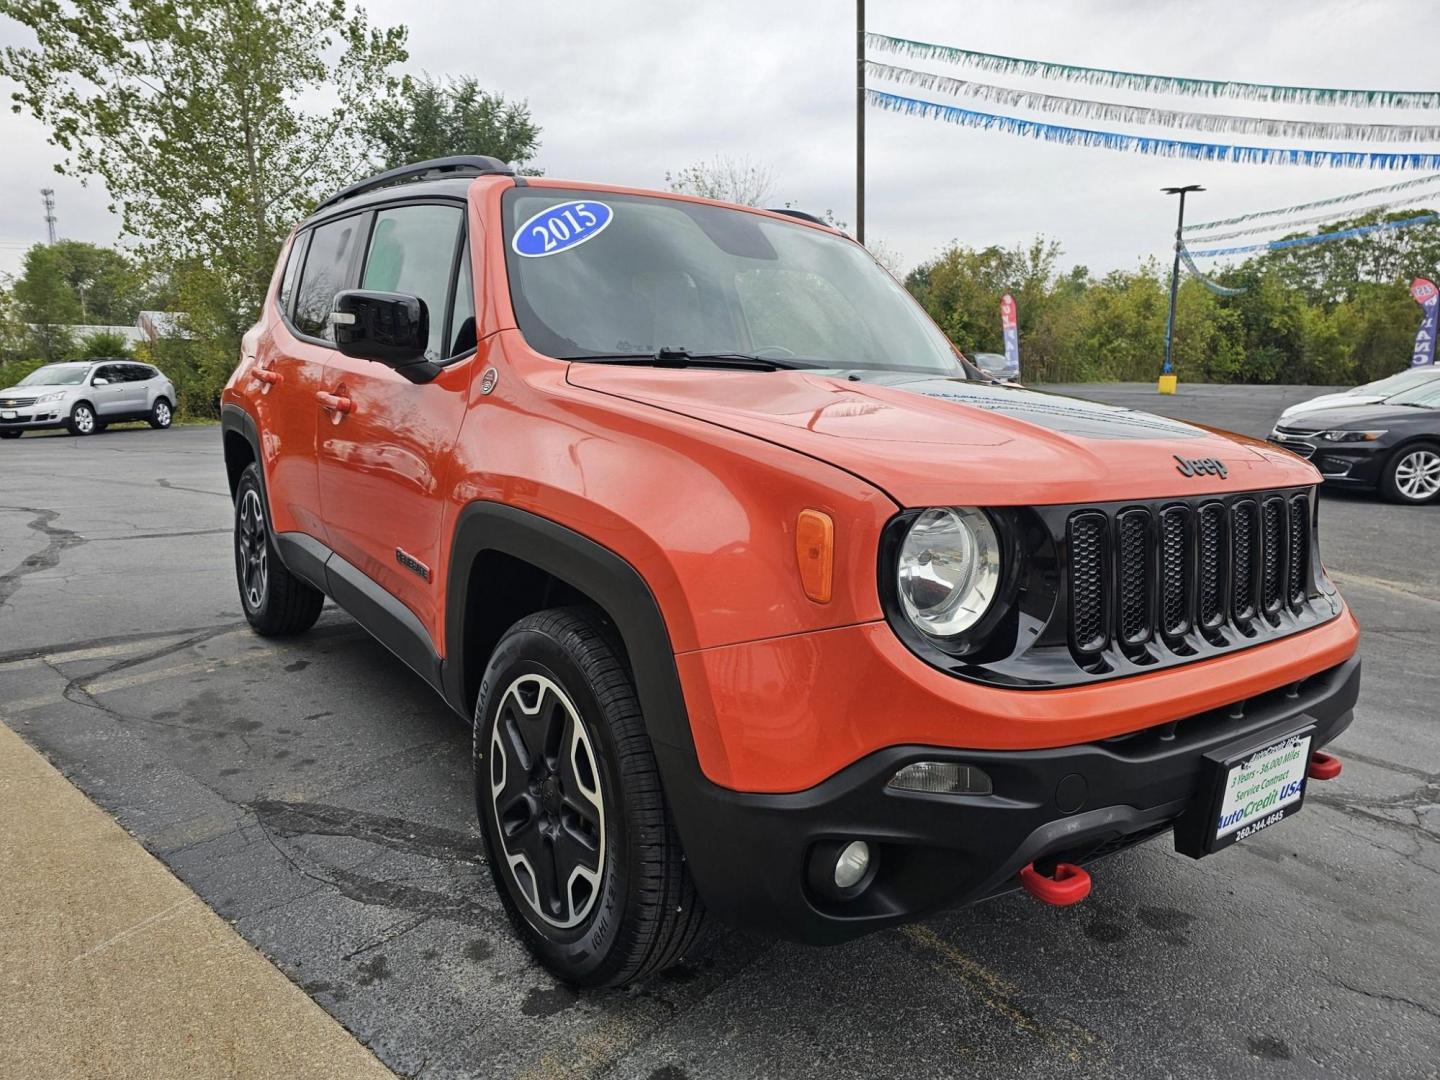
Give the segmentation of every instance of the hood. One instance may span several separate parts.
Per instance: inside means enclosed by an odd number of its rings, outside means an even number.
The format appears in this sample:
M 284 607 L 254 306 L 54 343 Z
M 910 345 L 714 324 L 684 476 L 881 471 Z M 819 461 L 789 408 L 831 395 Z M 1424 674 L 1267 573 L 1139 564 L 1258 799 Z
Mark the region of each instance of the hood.
M 878 486 L 903 506 L 959 504 L 1016 505 L 1144 499 L 1313 484 L 1320 478 L 1308 463 L 1255 439 L 1218 432 L 1152 414 L 1017 387 L 926 375 L 869 372 L 851 377 L 800 371 L 748 372 L 692 368 L 673 370 L 574 363 L 566 376 L 573 385 L 641 402 L 765 439 L 850 471 Z M 1183 475 L 1176 458 L 1220 460 L 1228 475 Z
M 1440 410 L 1410 406 L 1386 404 L 1382 402 L 1328 407 L 1284 424 L 1288 430 L 1298 433 L 1309 433 L 1340 428 L 1363 429 L 1377 424 L 1414 421 L 1428 417 L 1440 428 Z
M 1319 410 L 1355 404 L 1365 404 L 1382 400 L 1382 396 L 1377 394 L 1357 393 L 1353 391 L 1323 395 L 1294 405 L 1282 411 L 1281 417 L 1285 418 Z
M 33 398 L 46 394 L 73 390 L 77 387 L 57 385 L 54 386 L 13 386 L 0 389 L 0 401 L 12 398 Z

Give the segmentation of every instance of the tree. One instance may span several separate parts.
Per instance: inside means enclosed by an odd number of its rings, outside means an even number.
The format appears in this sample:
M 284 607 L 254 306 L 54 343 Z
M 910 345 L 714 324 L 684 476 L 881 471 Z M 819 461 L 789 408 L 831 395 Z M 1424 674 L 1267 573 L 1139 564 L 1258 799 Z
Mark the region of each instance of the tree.
M 691 165 L 674 174 L 667 171 L 664 178 L 667 188 L 674 192 L 744 205 L 759 206 L 773 202 L 777 179 L 771 166 L 754 163 L 747 157 L 736 158 L 717 156 L 712 159 Z
M 24 256 L 21 275 L 15 282 L 26 318 L 32 323 L 61 322 L 78 324 L 125 325 L 133 323 L 139 311 L 144 291 L 143 276 L 128 257 L 115 249 L 75 240 L 61 240 L 52 245 L 35 245 Z
M 523 168 L 538 152 L 541 128 L 533 122 L 527 102 L 508 102 L 501 94 L 484 91 L 473 77 L 442 81 L 427 77 L 406 77 L 401 83 L 398 94 L 375 109 L 367 124 L 367 133 L 379 153 L 381 169 L 394 168 L 412 162 L 459 154 L 489 155 Z
M 0 56 L 0 73 L 19 83 L 14 109 L 29 111 L 50 127 L 50 140 L 63 154 L 62 173 L 102 180 L 141 254 L 165 265 L 183 263 L 214 280 L 196 293 L 215 305 L 202 321 L 218 331 L 201 345 L 232 364 L 245 326 L 254 319 L 284 233 L 324 195 L 352 179 L 366 162 L 365 122 L 397 84 L 390 68 L 406 58 L 404 28 L 375 29 L 341 0 L 70 0 L 0 0 L 0 11 L 32 29 L 36 47 L 9 47 Z M 328 107 L 306 107 L 319 99 Z
M 24 350 L 27 356 L 51 361 L 63 359 L 74 350 L 75 342 L 69 326 L 80 321 L 80 306 L 77 296 L 66 280 L 62 261 L 55 249 L 49 246 L 35 245 L 24 256 L 21 275 L 14 283 L 13 292 L 17 316 L 26 328 Z
M 128 339 L 122 334 L 107 330 L 101 330 L 81 336 L 75 355 L 76 359 L 87 359 L 121 357 L 129 357 L 132 351 Z

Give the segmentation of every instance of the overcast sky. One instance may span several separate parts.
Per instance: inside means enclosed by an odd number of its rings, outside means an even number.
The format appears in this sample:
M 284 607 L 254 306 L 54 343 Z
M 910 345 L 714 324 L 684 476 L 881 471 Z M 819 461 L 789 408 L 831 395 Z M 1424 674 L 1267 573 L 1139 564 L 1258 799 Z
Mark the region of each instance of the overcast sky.
M 494 0 L 370 0 L 366 7 L 376 23 L 409 22 L 410 71 L 478 77 L 484 87 L 527 100 L 544 133 L 537 163 L 551 176 L 660 188 L 665 173 L 716 155 L 746 157 L 774 168 L 778 200 L 854 222 L 854 5 L 843 0 L 738 0 L 702 5 L 663 0 L 501 3 Z M 1191 199 L 1196 221 L 1388 184 L 1418 174 L 1192 162 L 1052 144 L 873 110 L 868 114 L 868 235 L 883 240 L 911 267 L 956 240 L 969 245 L 1013 245 L 1041 232 L 1063 244 L 1065 266 L 1081 262 L 1097 272 L 1130 267 L 1149 254 L 1167 258 L 1176 208 L 1158 187 L 1199 182 L 1210 190 Z M 1033 0 L 869 0 L 869 27 L 876 32 L 1064 63 L 1197 77 L 1321 86 L 1431 89 L 1440 86 L 1440 39 L 1425 9 L 1397 0 L 1187 0 L 1069 0 L 1063 4 Z M 0 272 L 14 272 L 25 247 L 45 237 L 40 187 L 55 187 L 60 235 L 104 243 L 118 238 L 103 191 L 51 173 L 56 154 L 38 122 L 5 110 L 0 117 Z M 876 59 L 984 81 L 1063 94 L 1193 110 L 1327 120 L 1435 122 L 1432 114 L 1147 96 L 1076 84 L 1049 84 L 881 55 Z M 1268 145 L 1305 145 L 1304 141 L 1167 132 L 1175 138 Z M 24 29 L 0 19 L 0 45 L 27 41 Z M 1084 127 L 1104 123 L 1032 114 L 1033 118 Z M 924 90 L 880 87 L 923 98 Z

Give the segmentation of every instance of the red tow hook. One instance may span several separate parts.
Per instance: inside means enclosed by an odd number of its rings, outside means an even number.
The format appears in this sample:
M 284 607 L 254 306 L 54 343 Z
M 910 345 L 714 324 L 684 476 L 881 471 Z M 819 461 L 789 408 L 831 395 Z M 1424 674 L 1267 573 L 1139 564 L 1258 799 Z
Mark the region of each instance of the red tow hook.
M 1056 863 L 1053 876 L 1045 876 L 1031 863 L 1022 868 L 1018 876 L 1022 888 L 1037 900 L 1053 906 L 1070 906 L 1086 898 L 1091 891 L 1092 879 L 1086 870 L 1073 864 Z
M 1340 759 L 1323 751 L 1315 751 L 1312 755 L 1308 765 L 1307 774 L 1308 778 L 1320 781 L 1327 781 L 1338 777 L 1342 771 L 1342 763 Z

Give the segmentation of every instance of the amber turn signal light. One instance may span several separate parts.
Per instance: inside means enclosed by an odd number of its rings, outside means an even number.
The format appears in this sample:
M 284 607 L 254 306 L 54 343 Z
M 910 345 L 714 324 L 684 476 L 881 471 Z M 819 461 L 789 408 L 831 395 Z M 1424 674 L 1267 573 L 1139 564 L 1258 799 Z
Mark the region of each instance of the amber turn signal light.
M 805 509 L 798 515 L 796 531 L 796 554 L 802 585 L 806 594 L 811 600 L 821 603 L 828 603 L 832 597 L 833 575 L 834 525 L 829 515 L 813 509 Z

